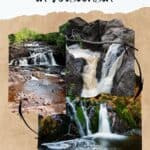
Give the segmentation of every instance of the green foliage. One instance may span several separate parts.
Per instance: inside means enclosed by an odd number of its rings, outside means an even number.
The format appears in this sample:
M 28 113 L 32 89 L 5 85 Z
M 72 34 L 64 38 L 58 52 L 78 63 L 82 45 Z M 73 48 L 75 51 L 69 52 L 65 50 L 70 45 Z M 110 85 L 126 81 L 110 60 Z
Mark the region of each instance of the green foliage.
M 49 33 L 45 35 L 45 39 L 44 40 L 48 43 L 53 45 L 57 45 L 57 38 L 59 37 L 59 33 L 57 32 L 53 32 L 55 33 Z
M 40 34 L 30 30 L 26 28 L 23 29 L 19 32 L 18 33 L 9 35 L 10 44 L 18 44 L 28 41 L 43 41 L 48 43 L 49 44 L 54 45 L 61 49 L 61 50 L 65 50 L 65 37 L 62 33 L 56 32 L 45 34 Z
M 122 111 L 123 118 L 126 120 L 131 127 L 136 127 L 136 123 L 131 112 L 126 108 L 125 107 Z
M 63 34 L 59 34 L 58 39 L 57 37 L 56 44 L 59 49 L 60 48 L 65 49 L 65 36 Z
M 135 128 L 137 126 L 136 123 L 136 122 L 132 114 L 124 103 L 120 101 L 117 101 L 116 105 L 116 109 L 115 109 L 119 117 L 124 120 L 128 123 L 130 127 Z
M 46 36 L 43 34 L 37 34 L 34 39 L 36 41 L 46 41 Z
M 95 111 L 93 116 L 90 121 L 91 123 L 91 129 L 93 133 L 96 133 L 98 128 L 99 116 L 99 105 L 97 105 L 96 107 L 95 105 L 94 111 Z
M 85 120 L 82 109 L 81 107 L 77 107 L 77 115 L 81 124 L 82 124 L 83 128 L 85 128 Z
M 70 26 L 69 22 L 68 22 L 64 24 L 59 27 L 59 32 L 63 33 L 64 34 L 65 33 L 67 28 Z
M 75 89 L 75 84 L 73 83 L 72 82 L 67 90 L 67 96 L 72 100 L 74 100 L 75 99 L 75 95 L 73 93 L 74 87 Z
M 23 29 L 19 32 L 15 34 L 13 38 L 14 38 L 13 41 L 14 42 L 17 44 L 21 43 L 26 41 L 35 40 L 37 35 L 39 34 L 26 28 L 25 28 Z
M 15 35 L 13 34 L 11 34 L 8 36 L 10 44 L 13 44 L 15 41 Z

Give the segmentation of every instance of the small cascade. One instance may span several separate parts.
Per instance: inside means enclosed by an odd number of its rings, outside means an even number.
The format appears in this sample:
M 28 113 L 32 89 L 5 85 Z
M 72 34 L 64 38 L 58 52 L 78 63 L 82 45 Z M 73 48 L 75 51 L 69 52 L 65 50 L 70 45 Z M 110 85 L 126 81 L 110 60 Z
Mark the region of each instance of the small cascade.
M 28 52 L 29 54 L 29 56 L 28 57 L 24 57 L 11 60 L 11 63 L 10 61 L 9 65 L 18 66 L 28 66 L 37 65 L 42 66 L 40 65 L 49 66 L 57 66 L 57 64 L 53 55 L 53 52 L 51 48 L 45 45 L 41 45 L 35 42 L 27 44 L 24 44 L 24 46 Z
M 88 49 L 83 49 L 77 44 L 75 44 L 68 47 L 67 45 L 66 48 L 70 54 L 71 54 L 75 57 L 73 58 L 83 58 L 86 60 L 86 64 L 84 67 L 82 75 L 83 81 L 83 88 L 81 93 L 81 97 L 94 97 L 100 94 L 101 93 L 111 93 L 111 91 L 113 84 L 113 80 L 117 71 L 121 66 L 123 60 L 123 56 L 124 56 L 125 50 L 121 45 L 121 44 L 111 44 L 105 56 L 103 64 L 102 63 L 101 77 L 100 81 L 97 81 L 96 74 L 96 72 L 97 64 L 100 58 L 100 53 L 98 52 L 94 52 Z
M 35 80 L 38 81 L 38 78 L 32 75 L 31 76 L 31 80 Z
M 52 52 L 50 54 L 51 62 L 53 66 L 57 66 L 57 64 L 55 60 Z
M 41 53 L 39 53 L 39 54 L 32 57 L 32 58 L 36 60 L 34 60 L 36 66 L 38 64 L 41 65 L 48 65 L 49 63 L 48 59 L 45 54 Z
M 28 66 L 28 62 L 26 58 L 23 58 L 17 61 L 19 61 L 19 66 Z
M 109 122 L 109 119 L 107 109 L 106 104 L 100 104 L 99 117 L 99 128 L 98 132 L 103 133 L 111 133 Z
M 127 138 L 127 136 L 116 134 L 111 132 L 111 130 L 110 126 L 108 113 L 106 104 L 100 104 L 99 115 L 98 128 L 98 132 L 87 136 L 90 137 L 95 138 L 108 139 L 123 140 Z M 102 143 L 105 144 L 107 143 Z
M 33 48 L 41 46 L 40 45 L 40 43 L 39 43 L 35 41 L 36 42 L 32 42 L 24 43 L 23 46 L 26 47 L 33 47 Z
M 83 128 L 78 118 L 76 109 L 74 103 L 70 101 L 71 100 L 67 97 L 66 99 L 68 104 L 70 107 L 73 113 L 73 115 L 71 116 L 74 120 L 79 130 L 80 135 L 81 137 L 85 135 Z
M 86 125 L 87 135 L 91 135 L 92 133 L 90 129 L 90 122 L 89 118 L 87 114 L 87 112 L 85 108 L 82 103 L 81 101 L 81 106 L 84 116 Z

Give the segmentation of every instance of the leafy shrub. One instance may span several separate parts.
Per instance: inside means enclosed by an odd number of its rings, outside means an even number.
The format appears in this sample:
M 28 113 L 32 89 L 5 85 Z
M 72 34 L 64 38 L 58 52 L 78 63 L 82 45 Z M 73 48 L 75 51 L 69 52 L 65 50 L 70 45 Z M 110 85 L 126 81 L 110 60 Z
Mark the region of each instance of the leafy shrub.
M 15 35 L 14 34 L 10 34 L 8 37 L 9 39 L 9 43 L 12 44 L 15 42 Z
M 57 32 L 53 32 L 55 33 L 49 33 L 45 35 L 45 39 L 44 40 L 48 43 L 54 45 L 56 45 L 58 43 L 56 42 L 58 37 L 59 37 L 59 33 Z
M 67 23 L 64 24 L 59 27 L 59 32 L 65 34 L 66 30 L 69 26 L 70 25 L 68 21 Z
M 120 101 L 117 101 L 116 106 L 116 111 L 119 117 L 124 120 L 128 123 L 130 127 L 134 128 L 138 125 L 136 125 L 136 121 L 135 121 L 133 116 L 131 112 L 129 110 L 125 104 Z
M 26 41 L 35 40 L 37 35 L 39 35 L 39 34 L 26 28 L 23 29 L 19 32 L 15 34 L 13 38 L 14 38 L 13 41 L 14 43 L 18 44 Z M 12 36 L 11 37 L 12 39 Z
M 65 36 L 63 34 L 59 34 L 58 39 L 57 37 L 56 44 L 59 49 L 60 48 L 65 49 Z
M 81 123 L 84 129 L 85 127 L 85 120 L 82 109 L 81 107 L 77 107 L 77 115 L 79 119 L 79 120 Z

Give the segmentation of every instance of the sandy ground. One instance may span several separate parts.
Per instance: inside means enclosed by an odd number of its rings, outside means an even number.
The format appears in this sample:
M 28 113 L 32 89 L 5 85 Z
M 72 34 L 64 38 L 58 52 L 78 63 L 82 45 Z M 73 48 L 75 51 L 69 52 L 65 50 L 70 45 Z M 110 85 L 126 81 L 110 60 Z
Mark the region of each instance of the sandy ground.
M 36 31 L 45 33 L 58 30 L 58 26 L 62 24 L 70 18 L 77 16 L 83 17 L 85 19 L 91 21 L 97 19 L 109 20 L 115 18 L 121 19 L 125 25 L 135 30 L 136 35 L 135 39 L 135 44 L 138 49 L 141 49 L 137 55 L 139 60 L 141 64 L 144 75 L 144 88 L 142 100 L 142 107 L 143 129 L 143 150 L 149 150 L 150 128 L 149 129 L 150 123 L 150 101 L 149 97 L 150 85 L 149 86 L 150 81 L 149 76 L 150 78 L 150 71 L 149 67 L 150 61 L 150 46 L 149 42 L 150 36 L 150 18 L 149 20 L 150 12 L 150 8 L 145 8 L 138 10 L 128 14 L 112 14 L 108 15 L 98 12 L 93 12 L 86 14 L 64 13 L 53 13 L 46 16 L 31 16 L 29 17 L 25 16 L 19 17 L 9 20 L 1 20 L 0 23 L 0 83 L 0 141 L 0 148 L 7 150 L 37 150 L 37 140 L 35 135 L 27 129 L 23 123 L 20 119 L 18 115 L 11 113 L 8 107 L 8 38 L 8 34 L 17 32 L 24 27 L 27 27 L 31 29 Z M 36 129 L 38 124 L 37 123 L 37 115 L 33 114 L 27 114 L 26 117 L 30 123 L 33 128 Z

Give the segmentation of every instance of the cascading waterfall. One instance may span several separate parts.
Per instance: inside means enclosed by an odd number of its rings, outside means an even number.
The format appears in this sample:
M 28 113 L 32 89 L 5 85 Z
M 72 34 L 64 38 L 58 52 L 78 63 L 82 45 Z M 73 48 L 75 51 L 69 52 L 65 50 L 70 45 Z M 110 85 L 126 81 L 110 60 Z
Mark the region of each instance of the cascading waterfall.
M 98 128 L 99 126 L 98 131 L 98 133 L 111 133 L 110 125 L 109 124 L 109 120 L 106 104 L 100 104 L 99 113 L 99 117 Z M 85 135 L 84 131 L 82 126 L 78 118 L 76 108 L 74 102 L 71 102 L 68 96 L 67 98 L 67 102 L 69 106 L 70 106 L 73 113 L 73 116 L 71 113 L 71 118 L 73 118 L 76 123 L 76 124 L 79 129 L 80 135 L 83 136 Z M 82 102 L 80 103 L 83 114 L 85 119 L 86 129 L 87 133 L 86 131 L 87 134 L 86 135 L 91 135 L 92 133 L 92 131 L 90 129 L 90 121 L 88 116 L 87 111 L 85 107 Z
M 71 140 L 62 141 L 60 142 L 45 143 L 41 144 L 43 145 L 50 149 L 56 150 L 69 149 L 73 149 L 77 150 L 81 149 L 94 150 L 100 149 L 105 150 L 109 150 L 110 148 L 109 143 L 109 139 L 111 143 L 114 140 L 124 140 L 128 137 L 122 135 L 114 134 L 112 134 L 110 129 L 108 115 L 106 104 L 100 104 L 99 115 L 99 129 L 97 133 L 92 134 L 90 130 L 87 132 L 87 136 L 82 137 L 84 138 L 79 138 Z M 74 114 L 73 116 L 78 128 L 81 134 L 81 131 L 84 132 L 82 127 L 78 119 L 76 114 L 76 110 L 73 101 L 72 103 L 68 97 L 67 98 L 67 102 L 71 108 Z M 89 119 L 84 106 L 81 101 L 81 107 L 86 121 L 87 129 L 89 129 Z M 98 141 L 98 144 L 95 142 Z M 99 143 L 100 140 L 100 145 Z M 74 148 L 73 146 L 74 144 Z M 91 134 L 88 134 L 89 133 Z
M 100 94 L 101 93 L 111 93 L 111 91 L 113 84 L 113 80 L 115 75 L 117 71 L 120 67 L 122 63 L 125 51 L 123 47 L 121 47 L 121 44 L 111 44 L 106 54 L 104 59 L 104 63 L 102 64 L 101 77 L 100 81 L 97 81 L 96 76 L 96 72 L 97 64 L 100 58 L 100 53 L 98 52 L 94 52 L 90 50 L 86 49 L 81 49 L 79 45 L 77 44 L 75 44 L 68 47 L 67 45 L 66 48 L 70 54 L 71 54 L 75 57 L 73 58 L 83 58 L 85 59 L 87 64 L 84 67 L 82 75 L 83 81 L 83 87 L 81 95 L 81 97 L 94 97 Z
M 113 80 L 115 75 L 117 71 L 120 67 L 122 63 L 124 54 L 125 52 L 124 48 L 122 48 L 120 44 L 112 44 L 109 48 L 106 54 L 103 65 L 102 64 L 101 78 L 99 83 L 98 84 L 98 93 L 111 93 L 111 91 L 113 84 Z
M 103 133 L 111 133 L 109 122 L 108 114 L 106 104 L 100 104 L 99 117 L 99 128 L 98 132 Z
M 76 124 L 78 129 L 79 129 L 80 136 L 82 137 L 86 137 L 101 138 L 118 139 L 123 139 L 127 138 L 126 136 L 115 134 L 111 132 L 111 130 L 110 126 L 108 113 L 106 104 L 100 104 L 99 108 L 99 112 L 98 127 L 98 131 L 96 133 L 92 133 L 92 131 L 90 129 L 90 122 L 89 117 L 86 110 L 84 105 L 83 105 L 81 101 L 80 105 L 85 119 L 86 129 L 87 132 L 85 134 L 83 127 L 83 125 L 81 124 L 79 119 L 77 115 L 77 111 L 75 105 L 75 101 L 70 101 L 69 97 L 67 97 L 67 103 L 71 109 L 72 111 L 72 113 L 69 113 L 71 119 L 72 118 L 75 122 Z
M 66 99 L 68 104 L 71 108 L 73 112 L 73 118 L 79 130 L 80 136 L 84 136 L 85 134 L 82 126 L 78 118 L 76 109 L 74 103 L 70 101 L 71 100 L 67 97 Z
M 92 52 L 91 50 L 87 49 L 81 49 L 79 45 L 77 44 L 73 45 L 72 45 L 68 47 L 67 45 L 66 48 L 70 54 L 71 54 L 75 57 L 73 58 L 84 58 L 86 61 L 86 65 L 84 67 L 83 74 L 82 72 L 83 83 L 83 87 L 81 95 L 83 97 L 92 97 L 92 96 L 97 94 L 97 87 L 96 70 L 98 61 L 100 58 L 100 53 L 96 52 Z
M 55 60 L 52 52 L 50 53 L 51 61 L 51 62 L 53 66 L 57 66 L 57 64 Z
M 84 116 L 86 125 L 87 135 L 91 135 L 92 133 L 90 129 L 90 122 L 89 118 L 87 114 L 87 112 L 85 108 L 82 103 L 81 101 L 81 106 Z
M 29 52 L 30 56 L 11 60 L 10 64 L 9 65 L 19 66 L 23 66 L 38 65 L 53 66 L 57 66 L 57 64 L 53 55 L 53 52 L 50 47 L 36 43 L 33 42 L 33 45 L 32 43 L 26 44 L 23 46 L 26 47 L 27 51 Z
M 116 134 L 111 132 L 111 130 L 110 126 L 108 113 L 106 104 L 100 104 L 99 115 L 98 130 L 98 132 L 91 135 L 88 135 L 94 138 L 100 138 L 111 139 L 122 140 L 127 138 L 127 136 Z M 104 146 L 107 146 L 107 142 L 102 144 L 104 144 Z

